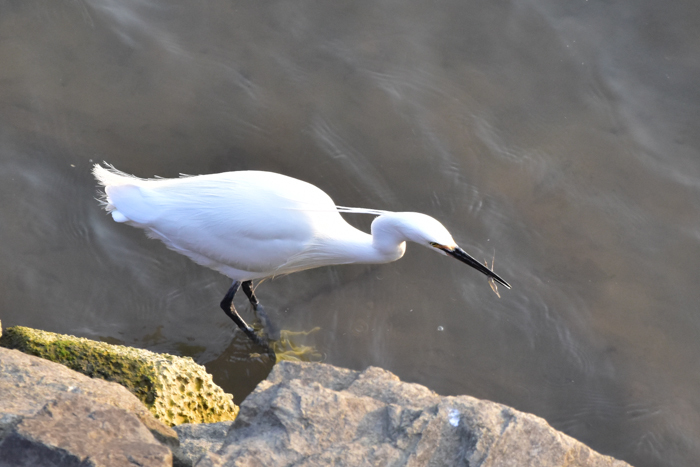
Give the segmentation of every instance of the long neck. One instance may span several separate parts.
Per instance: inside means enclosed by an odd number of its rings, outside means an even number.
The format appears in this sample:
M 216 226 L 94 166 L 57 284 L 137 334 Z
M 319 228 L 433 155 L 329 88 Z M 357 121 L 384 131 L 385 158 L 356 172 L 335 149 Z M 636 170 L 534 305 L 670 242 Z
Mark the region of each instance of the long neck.
M 323 241 L 322 249 L 329 260 L 329 264 L 341 264 L 356 263 L 373 264 L 386 263 L 398 260 L 404 255 L 406 246 L 402 239 L 389 239 L 377 236 L 373 228 L 373 236 L 348 225 L 348 230 L 344 231 L 344 235 Z
M 276 270 L 275 274 L 284 274 L 322 266 L 357 263 L 372 264 L 392 262 L 402 257 L 405 251 L 405 242 L 397 237 L 391 241 L 384 235 L 377 235 L 374 227 L 376 220 L 372 227 L 373 235 L 368 234 L 353 227 L 341 219 L 341 222 L 334 222 L 329 230 L 334 234 L 327 236 L 320 235 L 308 243 L 304 249 L 292 257 L 282 266 Z

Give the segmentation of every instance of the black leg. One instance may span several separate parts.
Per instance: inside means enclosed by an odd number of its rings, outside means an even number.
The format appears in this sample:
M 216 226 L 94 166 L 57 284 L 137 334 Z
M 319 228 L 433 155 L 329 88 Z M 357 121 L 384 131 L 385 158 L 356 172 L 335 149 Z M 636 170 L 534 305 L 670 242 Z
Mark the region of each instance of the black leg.
M 251 340 L 256 344 L 264 347 L 269 350 L 269 347 L 267 341 L 256 334 L 253 328 L 248 325 L 240 316 L 233 305 L 233 298 L 241 285 L 241 281 L 234 281 L 221 302 L 220 305 L 222 309 Z
M 275 340 L 279 339 L 279 332 L 276 327 L 269 318 L 254 293 L 252 285 L 252 281 L 246 281 L 241 284 L 241 287 L 252 305 L 257 315 L 262 321 L 266 333 L 271 339 Z
M 241 286 L 244 292 L 255 309 L 256 309 L 259 304 L 259 302 L 257 298 L 254 293 L 252 286 L 252 281 L 244 281 L 246 282 L 242 282 Z

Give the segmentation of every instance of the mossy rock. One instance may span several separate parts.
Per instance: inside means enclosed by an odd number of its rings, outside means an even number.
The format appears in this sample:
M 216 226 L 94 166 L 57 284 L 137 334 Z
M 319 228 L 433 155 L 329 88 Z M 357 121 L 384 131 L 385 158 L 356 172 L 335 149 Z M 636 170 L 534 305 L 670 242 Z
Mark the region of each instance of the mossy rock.
M 233 396 L 224 392 L 212 379 L 203 366 L 196 364 L 190 357 L 179 357 L 130 347 L 108 344 L 83 338 L 52 333 L 19 326 L 4 329 L 0 341 L 0 346 L 13 349 L 59 363 L 88 376 L 117 383 L 125 387 L 140 399 L 157 419 L 172 426 L 184 423 L 211 423 L 234 420 L 239 409 L 233 402 Z

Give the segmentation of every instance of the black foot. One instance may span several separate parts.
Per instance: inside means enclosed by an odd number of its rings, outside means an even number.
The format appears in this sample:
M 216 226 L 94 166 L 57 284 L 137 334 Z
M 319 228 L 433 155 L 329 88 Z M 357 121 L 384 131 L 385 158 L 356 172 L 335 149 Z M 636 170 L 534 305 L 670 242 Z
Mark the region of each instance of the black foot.
M 220 307 L 248 337 L 254 344 L 264 348 L 267 354 L 274 358 L 274 351 L 270 348 L 269 343 L 267 338 L 259 336 L 252 327 L 245 322 L 238 313 L 233 304 L 233 298 L 241 285 L 241 281 L 234 281 L 221 302 Z M 250 281 L 242 283 L 247 296 L 250 290 L 249 298 L 253 304 L 253 299 L 257 300 L 253 294 L 250 285 Z M 266 315 L 265 316 L 265 321 L 269 321 Z

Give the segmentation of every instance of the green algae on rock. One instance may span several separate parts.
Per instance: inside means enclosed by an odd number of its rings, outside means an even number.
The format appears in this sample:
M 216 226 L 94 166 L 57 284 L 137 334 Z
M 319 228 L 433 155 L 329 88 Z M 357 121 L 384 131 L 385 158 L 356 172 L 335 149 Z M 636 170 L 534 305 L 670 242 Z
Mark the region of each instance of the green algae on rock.
M 18 326 L 5 329 L 0 340 L 0 346 L 13 349 L 59 363 L 88 376 L 121 384 L 140 399 L 157 419 L 171 426 L 183 423 L 211 423 L 235 419 L 239 409 L 233 402 L 233 396 L 224 392 L 212 379 L 203 366 L 197 364 L 190 358 L 156 353 L 146 350 L 111 344 Z

